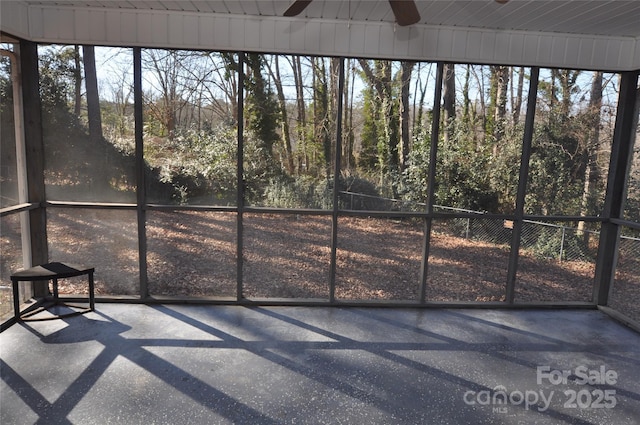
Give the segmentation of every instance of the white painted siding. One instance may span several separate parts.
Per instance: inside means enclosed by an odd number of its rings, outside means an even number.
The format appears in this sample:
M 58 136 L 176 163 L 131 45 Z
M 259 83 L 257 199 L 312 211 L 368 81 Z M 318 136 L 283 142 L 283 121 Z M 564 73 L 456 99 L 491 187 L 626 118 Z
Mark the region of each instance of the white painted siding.
M 15 2 L 0 1 L 0 30 L 11 34 L 17 37 L 29 39 L 31 35 L 29 29 L 29 10 L 26 4 Z
M 503 30 L 499 31 L 453 27 L 416 25 L 409 27 L 398 27 L 387 22 L 348 22 L 337 20 L 292 19 L 280 17 L 259 17 L 255 16 L 133 9 L 82 8 L 76 9 L 45 4 L 28 6 L 18 2 L 2 2 L 2 31 L 39 42 L 202 49 L 293 53 L 315 55 L 337 55 L 379 58 L 510 64 L 610 70 L 630 70 L 640 68 L 640 40 L 632 37 L 591 36 Z

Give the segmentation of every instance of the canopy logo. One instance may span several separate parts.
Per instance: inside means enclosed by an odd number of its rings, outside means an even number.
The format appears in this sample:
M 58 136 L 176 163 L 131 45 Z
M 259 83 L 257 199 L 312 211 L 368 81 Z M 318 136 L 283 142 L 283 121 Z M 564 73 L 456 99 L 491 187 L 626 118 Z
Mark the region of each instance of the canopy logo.
M 615 386 L 618 380 L 618 373 L 614 370 L 608 369 L 603 365 L 596 369 L 590 369 L 586 366 L 582 365 L 572 369 L 553 369 L 549 366 L 538 366 L 536 370 L 536 385 L 550 385 L 555 389 L 533 389 L 508 391 L 505 386 L 499 385 L 491 389 L 477 391 L 469 390 L 462 395 L 464 403 L 471 406 L 490 406 L 494 413 L 507 413 L 509 406 L 520 406 L 527 410 L 535 409 L 540 412 L 547 411 L 554 402 L 566 409 L 611 409 L 617 405 L 616 392 L 615 388 L 590 388 L 590 386 Z M 562 390 L 556 387 L 561 385 L 579 387 Z
M 543 412 L 548 409 L 553 397 L 554 391 L 550 391 L 547 395 L 543 390 L 538 391 L 532 390 L 521 391 L 517 390 L 508 392 L 505 386 L 500 385 L 491 390 L 482 390 L 477 392 L 470 390 L 465 392 L 463 398 L 465 404 L 470 405 L 492 406 L 494 411 L 500 413 L 506 413 L 506 407 L 510 405 L 515 406 L 524 405 L 525 410 L 529 410 L 535 406 L 539 412 Z M 543 405 L 539 405 L 541 401 Z

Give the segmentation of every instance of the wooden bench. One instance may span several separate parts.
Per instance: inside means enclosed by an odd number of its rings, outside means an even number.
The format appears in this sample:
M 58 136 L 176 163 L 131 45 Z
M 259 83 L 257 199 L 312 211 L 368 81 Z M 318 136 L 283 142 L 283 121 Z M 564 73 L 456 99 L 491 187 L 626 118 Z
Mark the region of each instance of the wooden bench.
M 58 291 L 58 280 L 61 279 L 85 275 L 88 275 L 89 295 L 89 308 L 81 311 L 73 311 L 73 313 L 58 315 L 48 319 L 57 318 L 93 311 L 95 307 L 94 286 L 94 268 L 58 262 L 53 262 L 21 270 L 11 275 L 13 290 L 13 298 L 15 318 L 19 321 L 24 320 L 44 320 L 42 319 L 27 319 L 26 317 L 32 316 L 36 312 L 31 312 L 23 317 L 20 315 L 19 282 L 24 281 L 28 281 L 32 282 L 37 281 L 49 280 L 53 281 L 53 305 L 64 304 L 60 302 Z M 68 305 L 69 307 L 80 308 L 76 306 Z M 41 308 L 46 310 L 46 307 Z

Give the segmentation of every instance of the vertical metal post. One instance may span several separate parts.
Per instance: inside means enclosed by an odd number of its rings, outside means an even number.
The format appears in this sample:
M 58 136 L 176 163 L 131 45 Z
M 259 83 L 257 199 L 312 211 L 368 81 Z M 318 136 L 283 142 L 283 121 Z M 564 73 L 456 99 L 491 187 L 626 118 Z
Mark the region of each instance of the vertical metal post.
M 24 125 L 22 91 L 22 84 L 19 60 L 19 45 L 14 43 L 14 52 L 2 49 L 0 52 L 3 56 L 9 57 L 11 64 L 11 76 L 13 95 L 13 108 L 17 174 L 18 186 L 18 204 L 29 203 L 26 156 L 26 151 L 24 133 Z M 22 263 L 24 268 L 30 268 L 32 264 L 30 237 L 29 212 L 19 213 L 21 229 L 21 247 L 23 259 Z
M 639 71 L 622 72 L 615 127 L 614 130 L 604 207 L 602 214 L 603 221 L 600 235 L 593 293 L 593 301 L 598 305 L 607 305 L 613 285 L 617 263 L 620 226 L 610 220 L 622 218 L 630 169 L 633 158 L 633 148 L 640 105 L 640 92 L 637 87 Z
M 39 69 L 37 43 L 21 40 L 19 48 L 20 53 L 19 57 L 22 82 L 22 94 L 26 173 L 28 202 L 36 204 L 40 204 L 46 200 L 44 177 L 44 141 L 42 123 L 42 111 L 39 88 Z M 46 209 L 41 206 L 28 212 L 29 220 L 28 235 L 31 252 L 30 264 L 42 264 L 48 262 L 48 250 Z M 34 296 L 39 297 L 48 295 L 48 282 L 35 282 L 32 287 Z
M 510 304 L 514 303 L 519 252 L 523 223 L 525 198 L 528 180 L 529 167 L 534 127 L 534 122 L 537 100 L 537 93 L 539 78 L 539 67 L 532 67 L 528 95 L 527 109 L 524 129 L 520 168 L 518 186 L 514 216 L 514 220 L 506 286 L 506 302 Z
M 335 292 L 337 263 L 338 223 L 339 197 L 339 188 L 341 167 L 342 135 L 343 94 L 345 77 L 344 72 L 344 58 L 340 58 L 339 66 L 338 85 L 338 93 L 336 93 L 336 101 L 337 105 L 336 116 L 336 139 L 335 160 L 333 186 L 332 232 L 331 247 L 330 270 L 329 293 L 329 303 L 335 303 Z
M 244 53 L 240 52 L 238 55 L 238 63 L 237 67 L 238 77 L 238 99 L 237 103 L 238 107 L 237 116 L 237 230 L 236 238 L 237 276 L 236 300 L 240 302 L 243 298 L 243 224 L 244 201 L 245 185 L 243 164 L 244 160 L 243 152 L 244 140 L 243 134 L 244 130 L 244 60 L 245 62 Z
M 426 300 L 426 284 L 428 272 L 428 262 L 430 250 L 430 241 L 432 226 L 432 219 L 435 191 L 436 165 L 440 125 L 440 118 L 442 94 L 442 89 L 444 69 L 444 63 L 438 62 L 437 66 L 432 119 L 431 127 L 430 148 L 430 155 L 428 179 L 428 191 L 426 209 L 428 215 L 425 219 L 424 230 L 423 248 L 419 289 L 419 302 L 423 304 Z
M 136 194 L 138 237 L 139 265 L 139 290 L 141 299 L 149 296 L 147 265 L 146 210 L 146 180 L 144 158 L 144 149 L 143 130 L 144 126 L 142 80 L 141 47 L 133 47 L 134 104 L 134 116 L 135 128 L 134 132 L 135 146 Z

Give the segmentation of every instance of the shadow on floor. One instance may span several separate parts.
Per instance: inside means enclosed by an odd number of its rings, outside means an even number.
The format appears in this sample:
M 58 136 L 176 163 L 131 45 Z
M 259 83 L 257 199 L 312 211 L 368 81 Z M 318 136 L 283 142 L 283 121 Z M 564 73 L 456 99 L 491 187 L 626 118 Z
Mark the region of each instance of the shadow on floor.
M 635 424 L 640 415 L 640 336 L 597 311 L 549 311 L 369 309 L 318 307 L 160 306 L 100 304 L 96 312 L 62 320 L 18 324 L 0 334 L 2 423 L 82 424 L 203 423 L 272 424 L 297 423 L 470 424 L 499 423 Z

